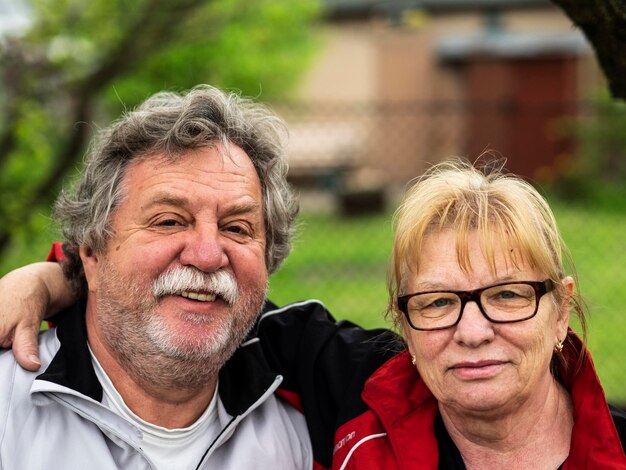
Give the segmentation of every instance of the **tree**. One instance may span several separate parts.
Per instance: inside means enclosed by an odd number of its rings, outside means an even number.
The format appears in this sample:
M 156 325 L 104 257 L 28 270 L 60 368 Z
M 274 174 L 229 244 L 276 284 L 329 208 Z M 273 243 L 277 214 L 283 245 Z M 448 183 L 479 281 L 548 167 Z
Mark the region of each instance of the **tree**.
M 600 91 L 591 103 L 593 112 L 581 119 L 564 126 L 565 131 L 576 137 L 578 144 L 577 155 L 566 164 L 555 182 L 555 189 L 570 201 L 574 199 L 588 202 L 592 199 L 602 199 L 604 205 L 614 206 L 623 211 L 623 201 L 626 194 L 623 184 L 626 180 L 625 147 L 626 103 L 621 100 L 626 100 L 626 7 L 626 0 L 598 0 L 594 1 L 574 0 L 553 0 L 572 20 L 584 33 L 594 49 L 596 57 L 605 75 L 612 97 L 608 93 Z
M 595 53 L 599 63 L 602 68 L 607 79 L 613 97 L 626 100 L 626 46 L 626 0 L 552 0 L 555 4 L 559 5 L 564 11 L 582 30 L 595 49 Z
M 225 88 L 241 90 L 244 94 L 259 95 L 265 100 L 286 95 L 316 45 L 310 27 L 318 12 L 317 0 L 113 0 L 35 0 L 31 5 L 32 26 L 21 35 L 5 39 L 0 46 L 0 68 L 2 84 L 0 94 L 0 192 L 4 197 L 0 209 L 0 250 L 2 271 L 42 256 L 42 252 L 28 253 L 30 246 L 41 232 L 45 238 L 51 237 L 46 228 L 49 208 L 67 174 L 76 167 L 92 133 L 94 122 L 107 123 L 123 109 L 133 106 L 160 89 L 183 90 L 199 83 L 209 83 Z

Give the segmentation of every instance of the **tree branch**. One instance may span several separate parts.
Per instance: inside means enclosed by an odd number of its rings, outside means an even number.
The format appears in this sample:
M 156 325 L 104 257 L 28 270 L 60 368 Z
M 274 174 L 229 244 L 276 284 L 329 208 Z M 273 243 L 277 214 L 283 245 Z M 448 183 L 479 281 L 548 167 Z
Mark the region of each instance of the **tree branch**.
M 555 4 L 559 5 L 565 12 L 582 30 L 592 45 L 599 63 L 608 81 L 610 90 L 614 97 L 626 100 L 626 46 L 626 0 L 598 0 L 590 2 L 585 0 L 552 0 Z

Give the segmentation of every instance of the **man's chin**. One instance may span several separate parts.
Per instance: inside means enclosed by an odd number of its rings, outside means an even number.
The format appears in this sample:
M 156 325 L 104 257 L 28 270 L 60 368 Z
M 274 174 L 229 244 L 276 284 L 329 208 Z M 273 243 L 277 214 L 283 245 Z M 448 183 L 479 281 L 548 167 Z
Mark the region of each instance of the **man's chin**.
M 165 325 L 157 321 L 150 323 L 148 330 L 148 335 L 151 341 L 164 356 L 184 360 L 198 360 L 211 361 L 226 353 L 226 348 L 234 351 L 232 333 L 232 322 L 223 319 L 217 323 L 216 319 L 191 322 L 180 318 Z
M 157 298 L 153 309 L 153 313 L 174 319 L 177 319 L 194 324 L 199 324 L 209 322 L 216 316 L 233 316 L 233 305 L 229 304 L 219 297 L 212 301 L 204 301 L 204 302 L 193 300 L 177 295 L 167 295 Z

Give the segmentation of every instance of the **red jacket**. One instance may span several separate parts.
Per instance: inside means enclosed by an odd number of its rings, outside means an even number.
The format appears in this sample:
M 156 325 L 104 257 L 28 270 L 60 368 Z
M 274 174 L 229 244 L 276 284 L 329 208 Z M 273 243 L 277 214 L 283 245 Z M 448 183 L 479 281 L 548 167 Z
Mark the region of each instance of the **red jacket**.
M 373 374 L 366 384 L 362 396 L 363 401 L 369 406 L 369 410 L 339 428 L 335 440 L 335 449 L 332 468 L 344 470 L 353 469 L 438 469 L 438 445 L 434 430 L 434 422 L 438 412 L 437 401 L 417 373 L 410 360 L 409 355 L 406 351 L 388 361 Z M 569 456 L 561 468 L 565 470 L 574 469 L 626 469 L 626 459 L 621 442 L 592 362 L 588 353 L 578 373 L 561 374 L 562 381 L 570 393 L 573 401 L 575 425 L 573 429 Z M 570 350 L 567 356 L 570 366 L 569 370 L 575 370 L 578 354 Z M 578 352 L 583 346 L 576 337 Z

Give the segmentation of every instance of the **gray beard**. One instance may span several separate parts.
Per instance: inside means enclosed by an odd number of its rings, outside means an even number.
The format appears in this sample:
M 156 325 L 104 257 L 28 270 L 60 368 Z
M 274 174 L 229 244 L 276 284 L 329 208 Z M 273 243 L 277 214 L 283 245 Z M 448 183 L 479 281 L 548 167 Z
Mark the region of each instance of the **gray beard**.
M 172 341 L 172 333 L 161 316 L 154 314 L 158 303 L 147 285 L 143 289 L 130 279 L 124 279 L 112 266 L 105 266 L 100 275 L 100 290 L 97 301 L 97 318 L 107 349 L 111 352 L 125 372 L 138 384 L 164 391 L 171 390 L 194 390 L 207 386 L 215 380 L 220 369 L 232 355 L 248 334 L 260 312 L 265 298 L 267 288 L 249 290 L 241 293 L 237 301 L 232 305 L 229 317 L 195 320 L 202 323 L 216 323 L 212 326 L 213 336 L 204 339 L 182 338 Z M 120 298 L 118 292 L 124 292 L 128 296 Z

